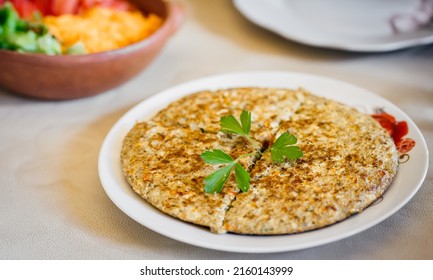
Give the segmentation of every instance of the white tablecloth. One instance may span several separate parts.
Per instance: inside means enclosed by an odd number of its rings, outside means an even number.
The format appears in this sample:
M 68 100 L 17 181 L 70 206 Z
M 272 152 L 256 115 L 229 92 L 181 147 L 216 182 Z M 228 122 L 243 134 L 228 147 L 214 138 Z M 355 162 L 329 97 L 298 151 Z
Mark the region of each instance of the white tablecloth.
M 131 107 L 150 96 L 177 84 L 210 75 L 237 71 L 268 70 L 296 71 L 326 76 L 358 85 L 386 98 L 404 110 L 418 125 L 426 139 L 430 151 L 433 151 L 433 45 L 380 54 L 351 53 L 313 48 L 288 41 L 254 25 L 240 15 L 229 0 L 212 1 L 186 0 L 187 19 L 181 29 L 169 42 L 154 62 L 138 76 L 122 86 L 94 97 L 60 102 L 31 100 L 0 90 L 0 259 L 433 259 L 433 173 L 431 164 L 426 179 L 417 194 L 398 212 L 374 227 L 348 238 L 322 246 L 298 251 L 270 254 L 240 254 L 204 249 L 179 242 L 160 235 L 134 221 L 118 209 L 105 194 L 98 177 L 97 162 L 100 146 L 110 128 Z

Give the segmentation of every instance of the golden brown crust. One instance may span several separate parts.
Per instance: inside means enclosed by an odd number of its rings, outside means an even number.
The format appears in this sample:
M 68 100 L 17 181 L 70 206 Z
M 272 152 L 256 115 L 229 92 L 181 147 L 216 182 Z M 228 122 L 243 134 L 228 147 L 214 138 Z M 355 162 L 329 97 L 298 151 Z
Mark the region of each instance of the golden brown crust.
M 205 165 L 199 156 L 203 151 L 218 148 L 222 145 L 226 151 L 230 151 L 231 155 L 235 157 L 253 151 L 247 147 L 244 139 L 240 137 L 229 138 L 224 135 L 219 135 L 173 126 L 165 127 L 149 123 L 138 123 L 128 134 L 124 141 L 122 152 L 122 161 L 123 171 L 128 181 L 136 192 L 150 203 L 162 211 L 175 217 L 186 221 L 209 227 L 214 231 L 221 232 L 225 211 L 238 191 L 233 178 L 228 183 L 221 194 L 208 194 L 203 191 L 203 181 L 206 176 L 214 171 L 216 167 Z M 248 165 L 247 158 L 244 164 Z
M 272 163 L 268 154 L 262 157 L 251 172 L 252 179 L 251 190 L 246 193 L 239 194 L 226 215 L 225 226 L 227 231 L 252 234 L 280 234 L 301 232 L 326 226 L 342 220 L 353 214 L 361 211 L 382 195 L 393 179 L 397 170 L 397 153 L 392 140 L 374 119 L 344 105 L 321 98 L 311 96 L 298 110 L 291 120 L 282 124 L 280 133 L 289 130 L 299 138 L 299 145 L 304 152 L 304 156 L 295 162 L 276 165 Z
M 121 155 L 124 174 L 135 191 L 147 201 L 162 211 L 182 220 L 209 227 L 215 232 L 232 232 L 248 234 L 280 234 L 301 232 L 330 225 L 362 210 L 383 194 L 392 181 L 397 171 L 397 153 L 391 138 L 372 118 L 340 103 L 312 95 L 302 90 L 297 91 L 267 88 L 241 88 L 195 93 L 172 103 L 148 122 L 138 123 L 125 137 Z M 251 190 L 240 194 L 232 175 L 221 194 L 205 194 L 203 179 L 218 167 L 207 165 L 199 157 L 204 150 L 221 149 L 234 157 L 255 151 L 244 138 L 218 132 L 220 117 L 233 113 L 237 118 L 244 109 L 252 112 L 252 136 L 262 143 L 269 142 L 276 136 L 288 130 L 298 137 L 300 148 L 305 152 L 301 160 L 273 165 L 267 152 L 258 160 L 252 157 L 246 158 L 241 162 L 246 169 L 251 169 Z

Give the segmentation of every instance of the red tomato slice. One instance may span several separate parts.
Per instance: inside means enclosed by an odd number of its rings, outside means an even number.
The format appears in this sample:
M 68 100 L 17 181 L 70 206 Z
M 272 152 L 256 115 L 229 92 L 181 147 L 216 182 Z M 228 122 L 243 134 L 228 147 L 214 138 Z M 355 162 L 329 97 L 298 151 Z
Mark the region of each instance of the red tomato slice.
M 52 14 L 51 7 L 51 0 L 33 0 L 34 3 L 37 8 L 42 14 L 43 16 Z
M 27 19 L 31 19 L 34 13 L 38 11 L 36 5 L 29 0 L 14 0 L 12 2 L 20 17 Z
M 98 6 L 106 8 L 108 8 L 121 11 L 129 11 L 134 9 L 134 7 L 129 2 L 123 1 L 116 1 L 112 0 L 114 1 L 105 1 L 101 2 Z
M 101 1 L 95 0 L 80 0 L 80 9 L 87 9 L 96 5 Z
M 52 15 L 59 16 L 65 14 L 76 14 L 93 7 L 103 7 L 123 11 L 129 11 L 138 9 L 133 4 L 126 0 L 9 0 L 13 3 L 20 16 L 27 19 L 33 16 L 34 12 L 39 11 L 43 15 Z M 7 0 L 0 0 L 0 5 L 7 1 Z
M 52 0 L 51 3 L 51 8 L 52 14 L 58 16 L 64 14 L 74 14 L 77 12 L 79 4 L 79 0 Z
M 137 10 L 137 8 L 133 4 L 128 1 L 124 0 L 80 0 L 80 3 L 78 9 L 78 13 L 80 13 L 84 11 L 93 7 L 99 7 L 108 8 L 121 11 L 128 11 Z

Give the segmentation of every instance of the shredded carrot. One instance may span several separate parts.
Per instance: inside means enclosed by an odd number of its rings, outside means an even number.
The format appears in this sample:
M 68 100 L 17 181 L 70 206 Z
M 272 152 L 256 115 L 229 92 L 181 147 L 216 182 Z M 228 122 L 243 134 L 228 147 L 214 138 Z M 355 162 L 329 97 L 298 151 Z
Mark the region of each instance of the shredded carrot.
M 59 16 L 48 16 L 44 17 L 43 22 L 48 26 L 49 30 L 62 44 L 63 49 L 65 50 L 79 42 L 85 45 L 87 53 L 94 53 L 117 49 L 137 42 L 149 36 L 157 30 L 162 25 L 162 19 L 156 15 L 152 14 L 145 16 L 139 11 L 119 11 L 106 8 L 95 7 L 85 11 L 79 15 L 71 15 L 67 14 Z

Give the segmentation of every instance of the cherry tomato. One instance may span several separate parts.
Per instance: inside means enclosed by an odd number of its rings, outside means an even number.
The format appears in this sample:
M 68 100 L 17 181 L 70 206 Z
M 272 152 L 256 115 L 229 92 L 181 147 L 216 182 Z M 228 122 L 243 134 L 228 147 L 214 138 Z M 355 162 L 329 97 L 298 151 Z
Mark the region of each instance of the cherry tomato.
M 39 11 L 38 10 L 36 6 L 32 1 L 28 0 L 14 0 L 12 1 L 11 1 L 19 15 L 20 15 L 20 17 L 27 19 L 31 19 L 35 12 Z
M 65 14 L 76 14 L 93 7 L 101 7 L 124 11 L 128 11 L 138 9 L 127 0 L 9 0 L 14 4 L 15 8 L 21 17 L 29 19 L 33 16 L 34 12 L 39 11 L 44 16 L 49 15 L 53 15 L 57 16 Z M 0 0 L 0 5 L 7 1 L 7 0 Z
M 53 15 L 57 16 L 65 14 L 76 14 L 77 11 L 79 6 L 79 0 L 51 0 L 51 10 Z
M 48 15 L 52 14 L 51 4 L 51 0 L 33 0 L 33 1 L 38 9 L 41 13 L 43 15 Z
M 103 7 L 109 8 L 121 11 L 126 11 L 133 10 L 134 8 L 134 6 L 128 2 L 126 1 L 116 0 L 112 0 L 110 1 L 101 1 L 100 6 Z

